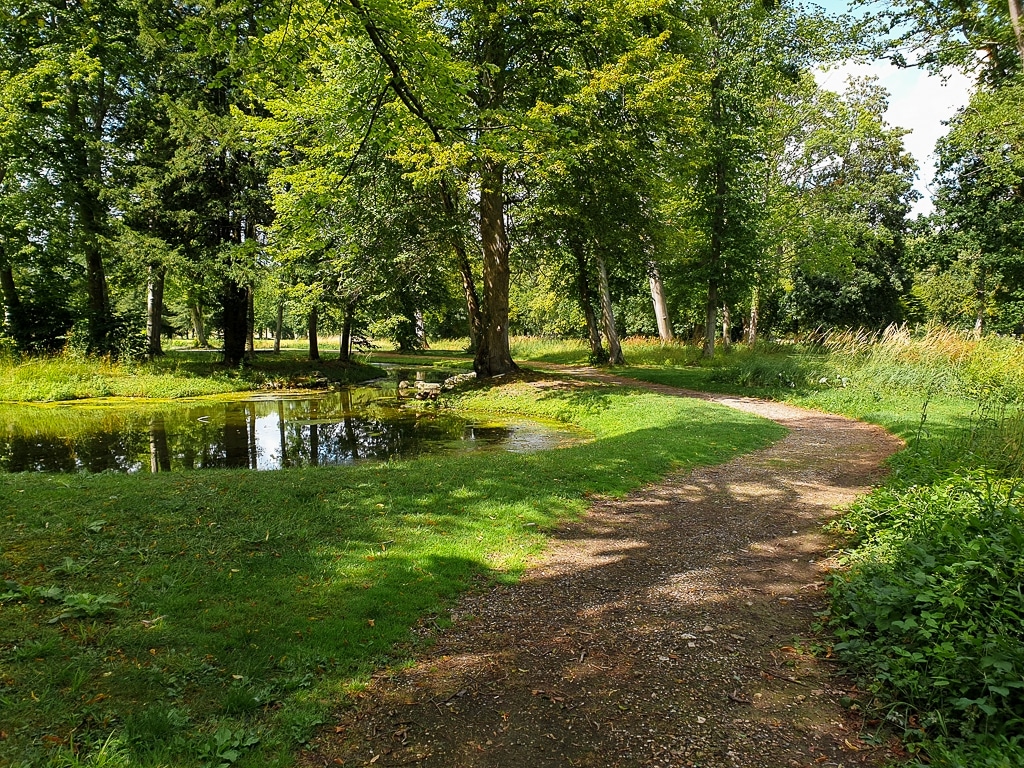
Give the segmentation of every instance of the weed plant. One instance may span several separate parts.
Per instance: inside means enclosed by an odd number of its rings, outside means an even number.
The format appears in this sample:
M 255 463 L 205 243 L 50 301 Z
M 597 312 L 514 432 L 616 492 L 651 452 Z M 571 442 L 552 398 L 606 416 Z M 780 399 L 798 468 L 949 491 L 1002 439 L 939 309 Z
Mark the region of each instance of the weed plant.
M 374 668 L 403 659 L 435 627 L 445 625 L 445 606 L 461 589 L 517 577 L 527 556 L 541 548 L 545 529 L 586 509 L 588 494 L 620 495 L 673 469 L 723 461 L 782 435 L 777 425 L 709 404 L 616 387 L 544 388 L 514 383 L 463 393 L 452 406 L 561 418 L 594 436 L 590 442 L 541 453 L 440 455 L 376 465 L 263 472 L 216 470 L 148 475 L 0 475 L 0 666 L 2 670 L 0 764 L 15 767 L 286 766 L 346 694 L 358 691 Z

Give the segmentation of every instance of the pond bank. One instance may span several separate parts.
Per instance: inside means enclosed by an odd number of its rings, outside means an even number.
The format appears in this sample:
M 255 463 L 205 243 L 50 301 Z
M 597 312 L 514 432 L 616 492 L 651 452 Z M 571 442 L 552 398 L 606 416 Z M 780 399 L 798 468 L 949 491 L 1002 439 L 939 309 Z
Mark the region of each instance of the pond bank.
M 204 473 L 140 475 L 0 475 L 0 572 L 8 582 L 0 617 L 0 661 L 4 665 L 5 739 L 0 740 L 0 763 L 63 766 L 73 742 L 83 761 L 103 747 L 122 756 L 115 766 L 202 765 L 218 744 L 241 751 L 240 765 L 286 766 L 338 702 L 364 685 L 371 672 L 405 657 L 419 642 L 421 628 L 447 624 L 446 605 L 469 586 L 514 580 L 545 541 L 544 530 L 585 510 L 593 496 L 619 496 L 678 468 L 722 462 L 782 435 L 776 425 L 717 406 L 614 386 L 561 387 L 553 377 L 544 388 L 519 380 L 488 390 L 471 390 L 454 399 L 456 405 L 567 421 L 596 435 L 590 443 L 530 454 L 472 454 L 347 467 L 310 467 L 284 473 L 214 470 Z

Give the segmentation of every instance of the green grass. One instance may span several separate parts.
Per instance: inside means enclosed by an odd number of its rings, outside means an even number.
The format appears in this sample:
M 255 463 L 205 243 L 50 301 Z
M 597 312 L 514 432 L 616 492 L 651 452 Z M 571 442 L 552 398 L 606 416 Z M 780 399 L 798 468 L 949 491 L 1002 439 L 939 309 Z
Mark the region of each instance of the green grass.
M 278 355 L 260 352 L 253 362 L 236 369 L 227 369 L 219 363 L 220 355 L 215 352 L 186 352 L 174 351 L 148 362 L 121 362 L 67 355 L 46 358 L 0 359 L 0 402 L 50 402 L 89 398 L 112 397 L 166 399 L 205 396 L 265 388 L 294 388 L 323 385 L 327 382 L 360 382 L 383 375 L 379 369 L 360 363 L 343 364 L 327 357 L 314 365 L 306 360 L 303 351 L 285 351 Z
M 0 764 L 16 766 L 290 765 L 296 748 L 378 666 L 399 661 L 415 649 L 414 627 L 444 626 L 446 605 L 462 590 L 493 580 L 516 579 L 527 556 L 542 548 L 547 528 L 586 509 L 588 494 L 620 495 L 675 468 L 723 461 L 782 435 L 778 426 L 713 405 L 614 387 L 538 392 L 523 382 L 462 393 L 453 405 L 563 419 L 594 435 L 592 442 L 530 455 L 501 454 L 441 456 L 384 464 L 260 473 L 224 471 L 146 475 L 0 475 L 0 570 L 7 581 L 0 614 Z
M 843 566 L 831 576 L 832 611 L 821 620 L 833 637 L 835 655 L 870 693 L 860 704 L 872 716 L 897 728 L 911 747 L 928 757 L 930 765 L 951 768 L 1013 768 L 1024 760 L 1024 472 L 1024 342 L 998 337 L 979 340 L 934 327 L 916 335 L 899 328 L 880 334 L 832 333 L 808 343 L 734 348 L 709 360 L 699 359 L 697 350 L 627 340 L 624 351 L 631 366 L 617 372 L 636 379 L 701 390 L 768 397 L 878 423 L 908 441 L 908 448 L 892 459 L 890 478 L 832 527 L 844 545 Z M 580 362 L 580 345 L 537 342 L 519 347 L 539 361 Z

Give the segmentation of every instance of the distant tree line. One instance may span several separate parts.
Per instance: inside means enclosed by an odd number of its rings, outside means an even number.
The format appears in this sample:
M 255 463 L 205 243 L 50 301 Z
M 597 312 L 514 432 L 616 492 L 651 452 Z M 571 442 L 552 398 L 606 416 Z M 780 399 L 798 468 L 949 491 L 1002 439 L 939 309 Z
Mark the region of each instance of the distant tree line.
M 339 334 L 342 359 L 366 333 L 414 349 L 429 335 L 469 336 L 481 377 L 512 371 L 510 331 L 588 338 L 594 359 L 621 362 L 620 336 L 635 333 L 702 338 L 707 355 L 718 344 L 825 325 L 878 327 L 904 319 L 972 323 L 1021 332 L 1022 44 L 1010 10 L 963 15 L 961 6 L 903 4 L 859 27 L 782 1 L 568 0 L 341 0 L 246 1 L 100 0 L 71 4 L 49 0 L 0 0 L 0 287 L 3 345 L 38 354 L 69 346 L 99 355 L 161 354 L 161 336 L 174 332 L 207 347 L 215 333 L 228 365 L 239 365 L 259 337 L 307 336 L 315 358 L 320 331 Z M 943 143 L 936 216 L 910 225 L 915 167 L 898 130 L 885 124 L 886 94 L 872 81 L 852 82 L 842 95 L 818 88 L 811 70 L 874 41 L 890 52 L 889 26 L 916 40 L 929 66 L 980 66 L 978 93 Z

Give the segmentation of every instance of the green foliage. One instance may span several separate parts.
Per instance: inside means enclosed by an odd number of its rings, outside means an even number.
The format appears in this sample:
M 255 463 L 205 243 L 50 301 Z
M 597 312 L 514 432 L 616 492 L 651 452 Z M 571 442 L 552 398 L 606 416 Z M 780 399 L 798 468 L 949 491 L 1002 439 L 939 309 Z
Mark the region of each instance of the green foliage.
M 930 230 L 918 238 L 915 249 L 924 277 L 919 293 L 933 320 L 952 314 L 958 305 L 965 311 L 961 316 L 980 327 L 989 322 L 994 329 L 1018 334 L 1024 331 L 1024 249 L 1020 246 L 1024 235 L 1024 204 L 1018 192 L 1024 180 L 1024 120 L 1020 117 L 1024 103 L 1024 74 L 1002 82 L 998 88 L 979 91 L 972 96 L 971 103 L 952 121 L 950 133 L 940 142 L 938 188 L 935 196 L 936 210 Z M 951 297 L 950 288 L 958 289 Z
M 838 572 L 831 585 L 833 600 L 830 620 L 838 641 L 833 648 L 848 666 L 870 680 L 872 689 L 886 700 L 898 701 L 902 719 L 916 712 L 923 733 L 970 737 L 976 732 L 1012 732 L 1024 725 L 1019 717 L 1024 708 L 1024 605 L 1020 602 L 1024 583 L 1024 510 L 1014 485 L 978 471 L 937 478 L 930 483 L 879 492 L 844 516 L 842 526 L 856 539 L 849 569 Z
M 63 355 L 57 357 L 0 360 L 0 402 L 48 402 L 99 397 L 168 398 L 196 397 L 264 388 L 322 386 L 323 380 L 350 383 L 376 378 L 381 375 L 380 369 L 358 363 L 343 364 L 336 360 L 320 361 L 316 376 L 311 376 L 308 361 L 299 353 L 287 351 L 278 356 L 260 354 L 249 366 L 234 370 L 224 369 L 214 356 L 206 353 L 173 352 L 163 357 L 144 362 L 118 361 Z
M 228 768 L 235 763 L 244 751 L 255 746 L 260 742 L 258 737 L 244 729 L 233 730 L 225 726 L 218 729 L 206 743 L 200 748 L 199 755 L 204 768 Z

